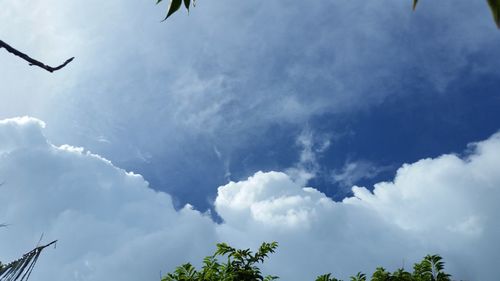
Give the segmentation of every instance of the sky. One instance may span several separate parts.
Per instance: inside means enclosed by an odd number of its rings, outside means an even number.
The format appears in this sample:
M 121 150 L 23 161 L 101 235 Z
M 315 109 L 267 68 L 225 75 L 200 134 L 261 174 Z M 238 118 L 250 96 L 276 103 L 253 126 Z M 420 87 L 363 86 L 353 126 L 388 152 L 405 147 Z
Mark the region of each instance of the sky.
M 263 269 L 287 280 L 310 280 L 326 271 L 343 278 L 362 270 L 370 274 L 379 264 L 391 270 L 417 261 L 429 252 L 442 254 L 448 270 L 460 280 L 495 280 L 495 266 L 500 260 L 500 224 L 495 220 L 500 192 L 500 90 L 500 36 L 485 2 L 460 0 L 422 1 L 414 13 L 409 0 L 380 2 L 329 0 L 314 2 L 291 0 L 286 3 L 263 1 L 198 3 L 188 14 L 183 10 L 161 23 L 169 3 L 124 3 L 118 0 L 81 2 L 6 0 L 0 11 L 0 39 L 48 64 L 56 65 L 73 56 L 77 58 L 65 68 L 52 74 L 36 68 L 0 49 L 0 156 L 0 223 L 10 224 L 0 232 L 0 261 L 12 260 L 35 245 L 43 232 L 45 241 L 59 239 L 57 250 L 48 248 L 32 276 L 38 280 L 155 279 L 182 263 L 199 261 L 214 250 L 215 243 L 222 241 L 241 247 L 255 247 L 264 241 L 278 241 L 281 245 Z

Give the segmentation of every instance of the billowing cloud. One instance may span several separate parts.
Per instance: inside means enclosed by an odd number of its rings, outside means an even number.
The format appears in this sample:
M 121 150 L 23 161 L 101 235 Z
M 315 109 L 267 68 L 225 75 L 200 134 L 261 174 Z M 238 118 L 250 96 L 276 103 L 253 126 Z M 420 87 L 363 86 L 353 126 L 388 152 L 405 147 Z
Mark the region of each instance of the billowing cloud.
M 57 251 L 47 250 L 37 270 L 38 280 L 109 280 L 117 278 L 121 280 L 156 280 L 161 270 L 170 269 L 178 263 L 203 257 L 215 241 L 213 224 L 209 217 L 187 207 L 179 211 L 174 210 L 170 196 L 150 189 L 147 182 L 140 176 L 117 168 L 109 161 L 81 149 L 65 145 L 57 147 L 49 143 L 41 133 L 42 122 L 30 117 L 0 121 L 0 178 L 2 182 L 0 200 L 0 214 L 2 222 L 9 222 L 10 226 L 0 232 L 0 249 L 2 261 L 11 260 L 34 245 L 40 235 L 44 234 L 44 240 L 59 239 Z
M 345 114 L 372 107 L 392 97 L 424 92 L 442 92 L 466 71 L 498 76 L 498 37 L 485 3 L 475 1 L 441 1 L 421 5 L 416 13 L 411 13 L 410 4 L 399 0 L 384 2 L 350 1 L 324 1 L 311 3 L 296 0 L 286 3 L 260 1 L 235 4 L 229 0 L 214 2 L 200 1 L 189 17 L 181 11 L 165 23 L 159 23 L 166 9 L 147 2 L 100 1 L 92 0 L 83 2 L 10 0 L 3 2 L 1 12 L 2 39 L 37 58 L 53 64 L 75 55 L 77 59 L 61 72 L 52 75 L 31 67 L 2 50 L 0 74 L 1 93 L 0 118 L 29 114 L 51 123 L 46 133 L 57 144 L 69 143 L 86 147 L 125 167 L 147 173 L 148 178 L 158 183 L 157 188 L 181 194 L 188 188 L 196 188 L 202 196 L 213 195 L 212 183 L 223 181 L 233 159 L 244 158 L 242 150 L 263 139 L 267 129 L 276 124 L 290 124 L 298 127 L 323 114 Z M 220 158 L 212 152 L 214 145 L 220 152 Z
M 141 176 L 119 169 L 106 159 L 77 147 L 52 145 L 42 133 L 43 123 L 36 119 L 26 117 L 0 121 L 0 178 L 2 182 L 0 197 L 0 220 L 12 225 L 0 231 L 0 260 L 13 259 L 34 245 L 43 232 L 45 241 L 59 239 L 57 250 L 46 250 L 32 277 L 41 280 L 119 280 L 157 279 L 160 273 L 186 261 L 200 261 L 202 256 L 210 254 L 216 241 L 225 241 L 240 247 L 254 247 L 263 241 L 280 241 L 280 248 L 265 267 L 266 271 L 282 276 L 283 280 L 310 280 L 320 273 L 333 272 L 342 278 L 361 270 L 368 272 L 380 264 L 392 270 L 403 265 L 407 267 L 427 253 L 441 253 L 445 258 L 449 269 L 457 278 L 469 280 L 495 280 L 500 248 L 500 224 L 496 218 L 500 196 L 500 134 L 495 134 L 487 140 L 470 145 L 464 156 L 450 154 L 405 165 L 399 169 L 393 181 L 376 184 L 373 193 L 362 187 L 353 187 L 354 196 L 337 203 L 314 188 L 303 186 L 283 172 L 259 172 L 248 179 L 219 187 L 215 207 L 223 222 L 219 224 L 188 206 L 176 212 L 168 194 L 152 190 Z
M 339 202 L 333 201 L 315 189 L 294 183 L 287 174 L 276 172 L 258 173 L 244 181 L 230 183 L 220 188 L 215 204 L 217 211 L 226 222 L 219 229 L 221 233 L 235 239 L 242 245 L 247 245 L 249 239 L 254 245 L 263 237 L 281 242 L 282 248 L 272 266 L 281 273 L 285 280 L 306 280 L 321 272 L 333 271 L 343 277 L 361 270 L 373 270 L 377 264 L 387 266 L 393 270 L 403 265 L 407 266 L 427 253 L 439 253 L 443 255 L 455 277 L 467 280 L 495 280 L 495 265 L 499 260 L 500 244 L 495 237 L 500 237 L 500 224 L 497 220 L 500 179 L 499 173 L 500 161 L 500 134 L 495 134 L 489 140 L 471 145 L 467 155 L 463 157 L 451 154 L 432 159 L 424 159 L 412 164 L 407 164 L 400 168 L 392 182 L 383 182 L 376 184 L 373 193 L 363 187 L 353 187 L 354 196 Z M 298 271 L 290 270 L 295 264 L 299 267 Z

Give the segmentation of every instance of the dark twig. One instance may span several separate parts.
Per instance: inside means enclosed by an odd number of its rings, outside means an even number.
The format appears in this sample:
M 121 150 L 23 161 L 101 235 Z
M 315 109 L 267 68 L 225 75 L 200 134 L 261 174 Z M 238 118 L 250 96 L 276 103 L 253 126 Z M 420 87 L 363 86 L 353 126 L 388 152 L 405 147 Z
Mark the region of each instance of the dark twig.
M 62 64 L 56 67 L 52 67 L 34 59 L 23 53 L 17 50 L 6 43 L 4 41 L 0 40 L 0 49 L 4 48 L 9 52 L 21 58 L 26 61 L 31 65 L 37 66 L 48 71 L 52 73 L 53 72 L 58 70 L 64 67 L 71 62 L 74 58 L 74 57 L 71 58 L 67 60 Z

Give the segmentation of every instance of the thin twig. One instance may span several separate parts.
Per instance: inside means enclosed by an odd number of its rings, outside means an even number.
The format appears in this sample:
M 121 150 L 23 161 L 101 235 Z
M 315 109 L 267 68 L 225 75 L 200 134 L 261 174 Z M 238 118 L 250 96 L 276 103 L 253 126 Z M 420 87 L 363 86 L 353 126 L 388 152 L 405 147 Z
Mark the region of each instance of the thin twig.
M 71 62 L 74 58 L 74 57 L 71 58 L 67 60 L 62 64 L 56 67 L 52 67 L 32 58 L 25 54 L 12 47 L 6 43 L 4 41 L 0 40 L 0 49 L 4 48 L 9 52 L 21 58 L 26 61 L 31 65 L 37 66 L 48 71 L 52 73 L 53 72 L 58 70 L 64 67 Z

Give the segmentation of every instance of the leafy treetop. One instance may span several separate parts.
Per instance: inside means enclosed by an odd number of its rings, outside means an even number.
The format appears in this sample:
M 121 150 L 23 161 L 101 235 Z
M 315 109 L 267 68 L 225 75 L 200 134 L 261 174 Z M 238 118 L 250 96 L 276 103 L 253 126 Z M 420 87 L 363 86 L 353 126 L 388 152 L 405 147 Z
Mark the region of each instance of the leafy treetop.
M 236 249 L 224 243 L 217 244 L 217 249 L 213 256 L 208 256 L 204 259 L 202 268 L 199 272 L 189 263 L 184 264 L 176 268 L 174 272 L 166 275 L 161 281 L 255 281 L 269 281 L 277 279 L 278 277 L 269 275 L 264 277 L 256 264 L 263 263 L 265 258 L 267 258 L 269 254 L 274 252 L 278 245 L 275 241 L 271 243 L 263 243 L 255 254 L 249 249 Z M 216 256 L 224 256 L 228 259 L 226 263 L 220 263 Z
M 236 249 L 224 243 L 217 244 L 217 249 L 213 255 L 205 258 L 202 267 L 199 271 L 189 263 L 184 264 L 178 267 L 171 273 L 162 278 L 162 281 L 269 281 L 278 279 L 280 277 L 269 275 L 264 277 L 257 265 L 263 263 L 270 253 L 274 253 L 278 245 L 275 241 L 271 243 L 263 243 L 255 254 L 249 249 Z M 428 255 L 420 262 L 413 265 L 413 272 L 409 272 L 402 268 L 398 269 L 392 273 L 387 271 L 382 267 L 378 267 L 371 277 L 370 281 L 451 281 L 451 275 L 444 272 L 444 263 L 439 255 Z M 343 281 L 332 276 L 332 273 L 317 276 L 316 281 Z M 359 271 L 356 275 L 350 277 L 350 281 L 367 281 L 367 275 Z M 225 257 L 227 261 L 224 263 L 218 262 L 217 256 Z

